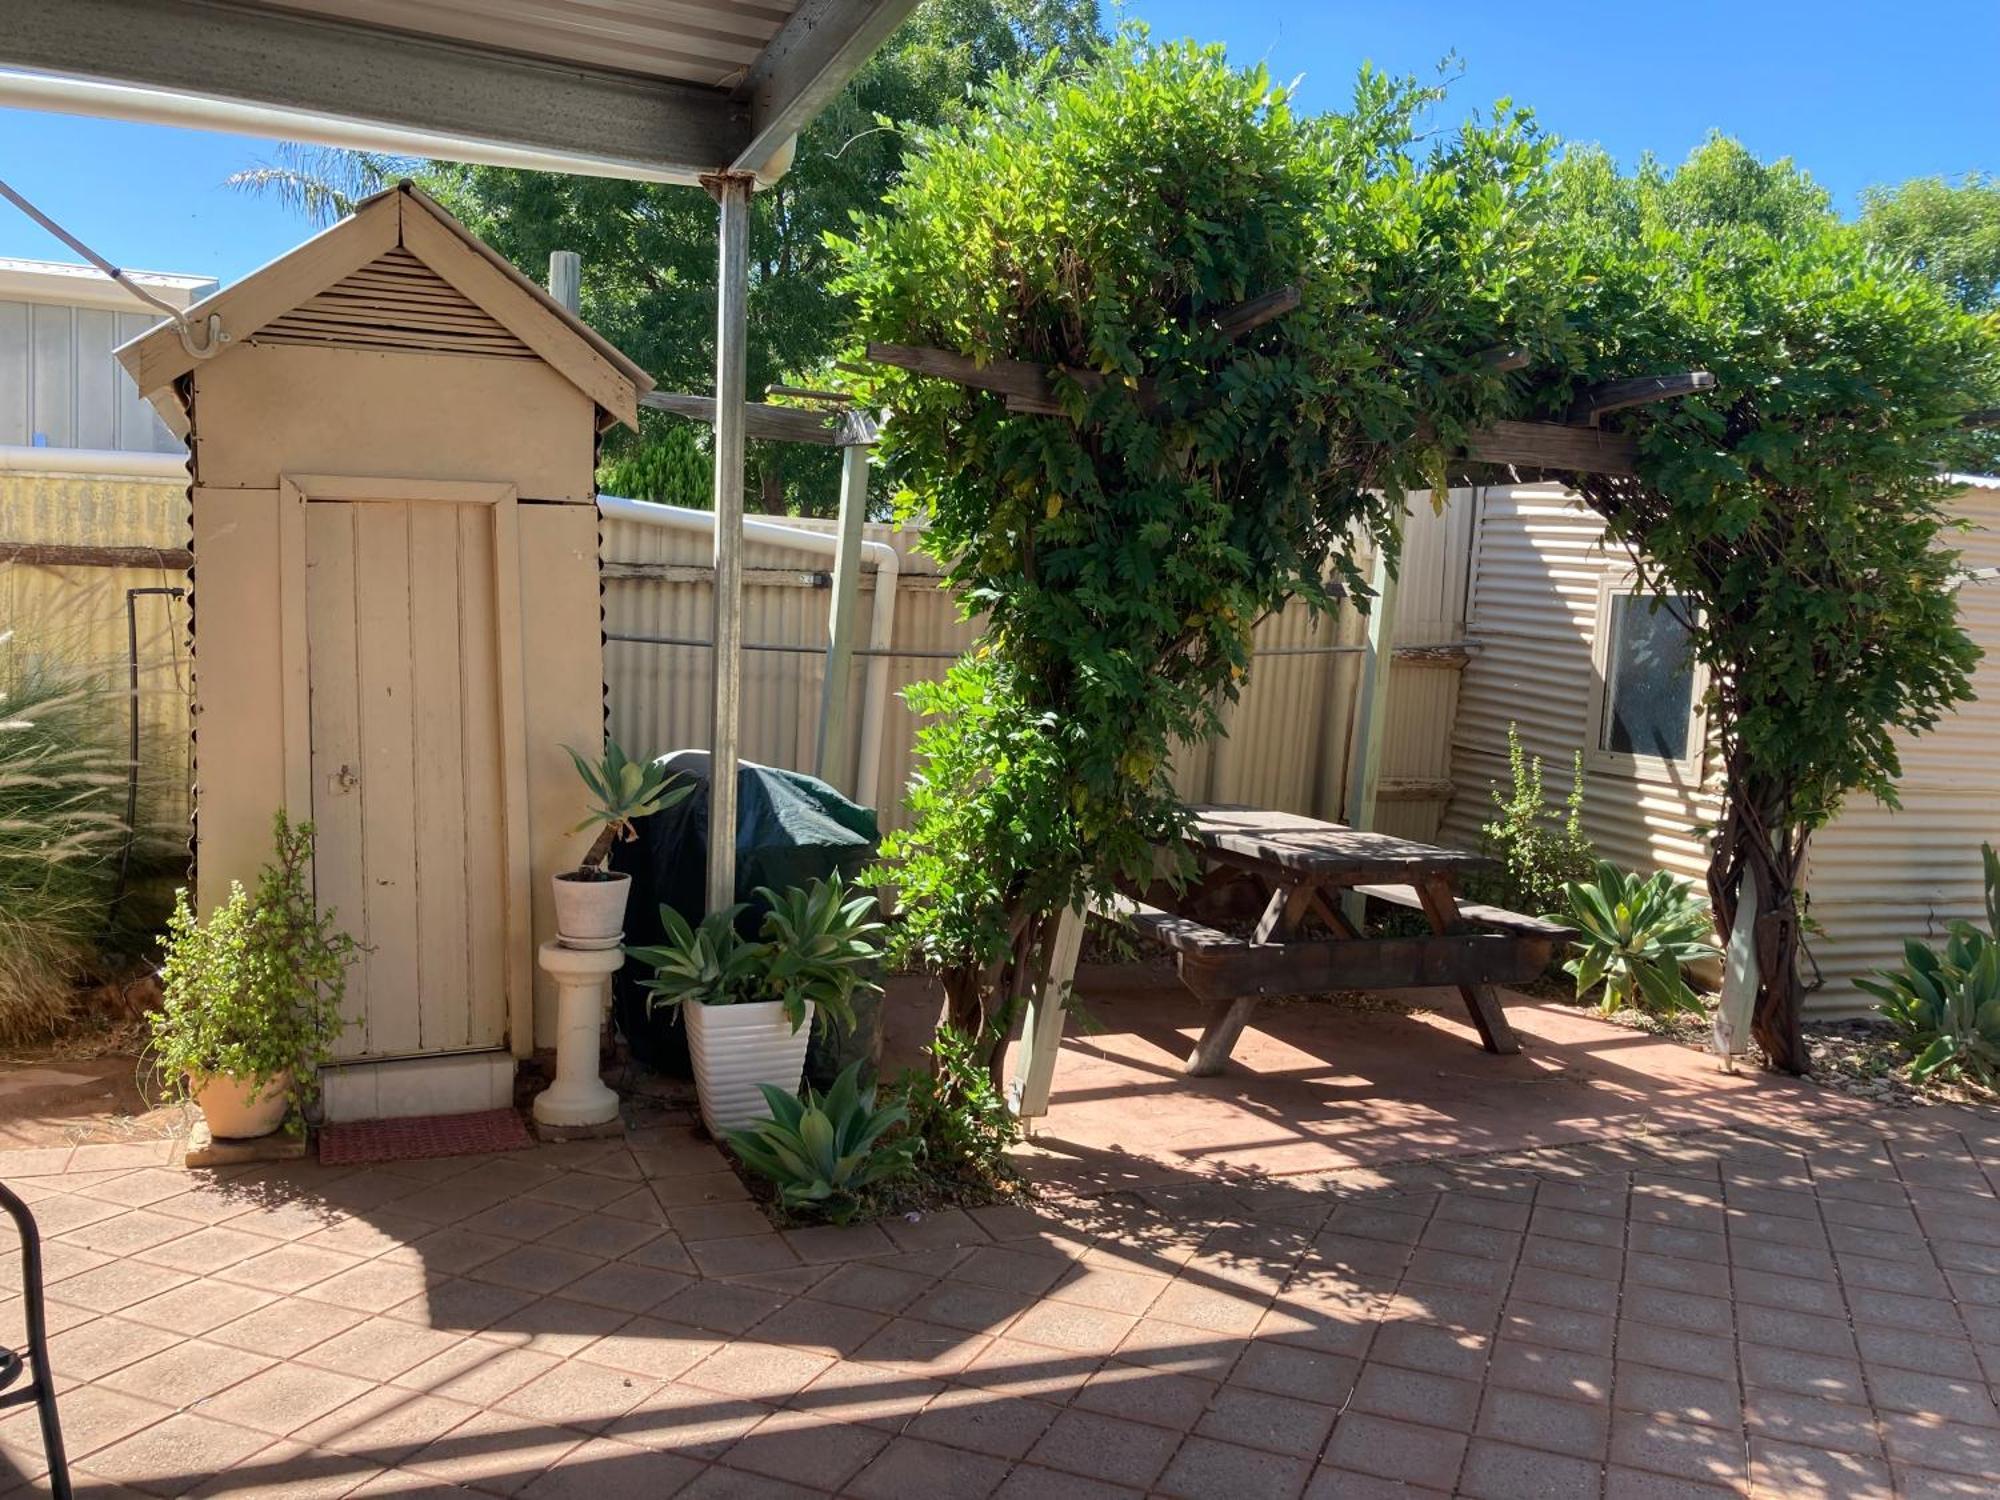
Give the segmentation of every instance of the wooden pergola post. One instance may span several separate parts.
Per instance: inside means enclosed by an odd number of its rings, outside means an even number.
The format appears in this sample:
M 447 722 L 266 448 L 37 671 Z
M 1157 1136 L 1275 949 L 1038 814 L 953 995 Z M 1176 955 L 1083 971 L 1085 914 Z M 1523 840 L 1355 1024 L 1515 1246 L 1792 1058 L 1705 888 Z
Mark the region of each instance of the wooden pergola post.
M 747 258 L 750 199 L 755 179 L 748 173 L 729 172 L 703 179 L 719 207 L 718 308 L 714 432 L 714 621 L 712 630 L 714 686 L 710 773 L 709 838 L 706 909 L 713 913 L 734 904 L 739 746 L 745 421 L 747 394 Z
M 1395 620 L 1399 588 L 1399 570 L 1391 565 L 1393 546 L 1389 538 L 1378 545 L 1371 578 L 1373 597 L 1355 701 L 1355 714 L 1349 745 L 1343 822 L 1355 829 L 1370 830 L 1375 821 L 1388 697 L 1393 668 Z M 1351 888 L 1342 895 L 1343 914 L 1358 928 L 1362 925 L 1366 898 Z M 1403 520 L 1400 511 L 1393 522 L 1392 537 L 1399 541 Z
M 826 656 L 815 757 L 815 774 L 822 780 L 841 786 L 850 784 L 833 758 L 844 753 L 851 718 L 853 645 L 863 534 L 867 508 L 868 448 L 862 441 L 842 444 L 837 543 L 829 610 L 829 643 Z

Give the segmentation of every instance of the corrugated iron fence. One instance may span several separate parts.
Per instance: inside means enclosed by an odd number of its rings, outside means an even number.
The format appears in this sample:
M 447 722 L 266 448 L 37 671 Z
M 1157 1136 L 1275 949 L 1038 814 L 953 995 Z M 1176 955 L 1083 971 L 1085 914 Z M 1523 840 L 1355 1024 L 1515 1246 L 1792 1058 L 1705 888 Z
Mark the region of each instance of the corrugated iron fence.
M 97 673 L 120 695 L 129 666 L 128 625 L 136 619 L 142 755 L 140 821 L 149 836 L 184 840 L 188 814 L 187 739 L 192 686 L 185 600 L 158 594 L 129 592 L 185 586 L 186 484 L 176 478 L 0 472 L 0 543 L 15 544 L 13 560 L 0 560 L 0 628 L 45 632 L 49 648 Z M 1227 738 L 1182 750 L 1176 782 L 1190 799 L 1241 802 L 1338 817 L 1364 624 L 1352 609 L 1318 621 L 1296 605 L 1257 627 L 1260 656 L 1240 701 L 1224 710 Z M 635 755 L 706 744 L 712 689 L 710 539 L 706 536 L 613 520 L 603 526 L 607 693 L 612 733 Z M 814 770 L 831 583 L 822 560 L 781 546 L 751 543 L 745 558 L 745 641 L 743 709 L 745 755 L 782 767 Z M 885 826 L 900 827 L 917 723 L 901 696 L 910 682 L 937 677 L 975 638 L 912 530 L 873 525 L 867 535 L 895 547 L 902 561 L 882 693 L 871 710 L 881 717 L 881 754 L 872 769 L 855 767 L 868 701 L 869 654 L 856 654 L 849 742 L 833 749 L 831 779 L 882 809 Z M 1434 657 L 1397 661 L 1385 751 L 1381 826 L 1418 835 L 1435 831 L 1445 795 L 1446 749 L 1458 673 Z M 1418 504 L 1407 533 L 1398 641 L 1427 644 L 1458 639 L 1464 594 L 1462 508 L 1437 516 Z M 155 548 L 167 555 L 163 567 L 52 564 L 19 554 L 21 547 Z M 871 568 L 861 580 L 863 638 L 876 582 Z M 832 523 L 797 519 L 785 524 L 828 532 Z M 124 697 L 117 696 L 117 739 L 123 743 Z

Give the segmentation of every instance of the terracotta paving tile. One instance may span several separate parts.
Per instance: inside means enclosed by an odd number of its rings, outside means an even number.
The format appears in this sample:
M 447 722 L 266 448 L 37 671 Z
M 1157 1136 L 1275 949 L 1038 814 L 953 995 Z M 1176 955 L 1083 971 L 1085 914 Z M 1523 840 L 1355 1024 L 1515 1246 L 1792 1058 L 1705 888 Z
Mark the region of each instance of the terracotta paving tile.
M 956 1383 L 984 1390 L 1021 1395 L 1036 1395 L 1061 1404 L 1106 1361 L 1095 1355 L 1024 1343 L 1003 1337 L 981 1341 L 974 1353 L 955 1370 L 922 1369 L 919 1373 L 942 1374 Z M 898 1368 L 913 1370 L 916 1366 L 903 1365 Z
M 271 1305 L 276 1299 L 273 1293 L 257 1288 L 205 1280 L 192 1281 L 124 1309 L 123 1317 L 188 1336 L 205 1333 Z
M 1501 1333 L 1507 1337 L 1580 1353 L 1601 1355 L 1611 1352 L 1615 1322 L 1607 1315 L 1517 1301 L 1510 1303 L 1501 1323 Z
M 476 1409 L 471 1416 L 402 1460 L 403 1468 L 426 1477 L 466 1487 L 488 1494 L 513 1495 L 589 1441 L 580 1431 L 531 1422 L 504 1412 Z M 615 1486 L 607 1484 L 603 1494 L 617 1494 Z M 589 1459 L 579 1458 L 578 1468 L 586 1468 Z
M 1360 1361 L 1352 1357 L 1257 1340 L 1249 1344 L 1227 1379 L 1232 1386 L 1282 1394 L 1339 1407 L 1352 1392 L 1360 1367 Z M 1483 1351 L 1478 1358 L 1482 1368 L 1485 1357 Z
M 947 1376 L 965 1368 L 991 1341 L 985 1335 L 928 1323 L 912 1317 L 894 1317 L 856 1351 L 854 1357 L 863 1362 L 882 1364 L 896 1369 L 934 1376 Z
M 1484 1371 L 1493 1340 L 1490 1336 L 1432 1324 L 1399 1320 L 1384 1321 L 1377 1329 L 1367 1357 L 1371 1361 L 1465 1379 L 1478 1379 Z
M 1238 1288 L 1217 1288 L 1191 1276 L 1184 1276 L 1167 1286 L 1147 1309 L 1148 1320 L 1170 1322 L 1214 1333 L 1244 1336 L 1255 1331 L 1271 1301 L 1267 1295 Z
M 790 1299 L 781 1294 L 750 1287 L 702 1280 L 686 1287 L 653 1310 L 653 1315 L 672 1321 L 729 1335 L 744 1333 L 785 1304 Z
M 1198 1376 L 1217 1381 L 1226 1378 L 1241 1356 L 1248 1340 L 1148 1318 L 1140 1320 L 1114 1353 L 1118 1361 Z
M 1335 1406 L 1227 1385 L 1215 1393 L 1208 1411 L 1194 1429 L 1203 1436 L 1310 1459 L 1317 1456 L 1331 1431 L 1336 1412 Z
M 1736 1373 L 1735 1346 L 1729 1338 L 1713 1334 L 1665 1328 L 1651 1324 L 1621 1321 L 1617 1326 L 1617 1347 L 1620 1359 L 1658 1368 L 1733 1381 Z
M 70 1230 L 61 1237 L 63 1242 L 114 1256 L 128 1256 L 184 1235 L 187 1230 L 186 1222 L 168 1215 L 133 1210 L 112 1215 Z
M 1601 1469 L 1597 1461 L 1519 1447 L 1484 1437 L 1475 1437 L 1467 1447 L 1457 1493 L 1473 1500 L 1518 1500 L 1530 1494 L 1540 1500 L 1595 1500 L 1600 1493 Z
M 435 1394 L 478 1406 L 485 1406 L 555 1368 L 559 1361 L 552 1355 L 474 1337 L 461 1340 L 441 1353 L 393 1378 L 394 1383 L 405 1388 Z
M 867 1423 L 898 1432 L 934 1398 L 952 1388 L 941 1381 L 839 1360 L 789 1400 L 788 1406 L 836 1420 Z
M 543 1246 L 580 1253 L 602 1259 L 618 1259 L 632 1254 L 665 1233 L 664 1221 L 647 1222 L 596 1211 L 557 1228 L 535 1243 Z
M 96 1318 L 49 1338 L 50 1365 L 56 1375 L 66 1380 L 91 1382 L 180 1342 L 178 1335 L 114 1316 Z
M 452 1348 L 465 1336 L 457 1331 L 435 1330 L 397 1319 L 370 1318 L 295 1356 L 300 1363 L 374 1381 L 388 1381 Z
M 1180 1443 L 1180 1435 L 1161 1428 L 1086 1411 L 1072 1409 L 1062 1412 L 1028 1455 L 1036 1464 L 1110 1482 L 1141 1488 L 1149 1487 L 1158 1478 Z
M 754 1326 L 751 1336 L 761 1342 L 788 1346 L 837 1357 L 849 1357 L 889 1322 L 887 1315 L 801 1297 L 787 1303 Z
M 536 1298 L 501 1322 L 482 1331 L 482 1337 L 492 1341 L 533 1349 L 563 1358 L 579 1354 L 604 1337 L 622 1328 L 633 1316 L 625 1311 L 551 1297 Z
M 287 1359 L 332 1337 L 363 1320 L 365 1314 L 338 1307 L 286 1297 L 206 1332 L 205 1336 L 212 1341 L 275 1358 Z
M 1739 1356 L 1743 1379 L 1748 1388 L 1815 1396 L 1863 1405 L 1868 1400 L 1862 1364 L 1855 1360 L 1746 1342 L 1739 1344 Z
M 220 1226 L 194 1228 L 185 1220 L 175 1220 L 181 1231 L 178 1237 L 155 1245 L 137 1254 L 138 1259 L 199 1275 L 213 1274 L 252 1255 L 268 1251 L 273 1243 L 258 1236 Z
M 1616 1412 L 1612 1423 L 1609 1456 L 1612 1463 L 1674 1478 L 1724 1485 L 1743 1485 L 1747 1479 L 1742 1436 L 1737 1433 L 1691 1423 L 1677 1423 L 1668 1418 L 1627 1412 Z
M 338 1252 L 366 1259 L 399 1252 L 408 1253 L 415 1242 L 433 1231 L 430 1225 L 405 1215 L 372 1209 L 365 1218 L 356 1217 L 320 1230 L 294 1243 L 304 1248 Z
M 1605 1469 L 1605 1500 L 1725 1500 L 1744 1494 L 1743 1485 L 1734 1483 L 1712 1484 L 1635 1469 L 1614 1463 Z
M 658 1388 L 660 1383 L 649 1378 L 579 1361 L 566 1361 L 493 1402 L 498 1409 L 520 1416 L 592 1432 L 600 1431 Z
M 1454 1487 L 1467 1441 L 1463 1436 L 1350 1409 L 1340 1417 L 1325 1455 L 1328 1470 L 1371 1475 L 1448 1492 Z M 1322 1493 L 1331 1496 L 1348 1494 L 1336 1477 Z
M 1755 1493 L 1790 1496 L 1826 1495 L 1848 1500 L 1893 1500 L 1895 1493 L 1887 1463 L 1847 1451 L 1784 1443 L 1753 1436 L 1750 1443 L 1750 1473 Z
M 904 1251 L 921 1251 L 958 1248 L 989 1243 L 989 1235 L 963 1210 L 947 1209 L 942 1211 L 924 1214 L 915 1221 L 893 1218 L 883 1221 L 881 1227 L 898 1249 Z
M 1131 1332 L 1138 1320 L 1128 1315 L 1080 1305 L 1053 1301 L 1033 1303 L 1004 1329 L 1011 1340 L 1099 1356 L 1109 1356 Z M 1197 1316 L 1214 1303 L 1175 1303 L 1176 1310 Z M 923 1316 L 923 1302 L 911 1310 L 914 1316 Z M 1017 1305 L 1019 1299 L 1010 1294 L 1001 1294 Z M 1256 1327 L 1254 1320 L 1241 1332 Z
M 1865 1367 L 1881 1366 L 1976 1380 L 1982 1374 L 1978 1346 L 1965 1339 L 1945 1338 L 1903 1329 L 1864 1326 L 1854 1330 L 1854 1344 Z M 1988 1372 L 1990 1377 L 1999 1372 Z
M 799 1260 L 783 1236 L 768 1232 L 759 1234 L 703 1240 L 687 1244 L 686 1252 L 701 1275 L 711 1277 L 737 1277 L 796 1268 Z
M 521 1241 L 537 1240 L 581 1216 L 578 1210 L 559 1204 L 541 1200 L 514 1198 L 461 1221 L 455 1226 L 473 1233 L 488 1234 Z
M 1489 1289 L 1457 1288 L 1413 1282 L 1406 1282 L 1380 1309 L 1383 1320 L 1423 1322 L 1481 1334 L 1491 1333 L 1500 1323 L 1505 1300 L 1498 1284 Z
M 670 1210 L 713 1204 L 749 1202 L 750 1193 L 735 1171 L 724 1168 L 716 1171 L 684 1173 L 654 1180 L 651 1190 L 654 1200 L 664 1208 Z
M 775 1411 L 728 1449 L 720 1461 L 730 1468 L 815 1488 L 839 1489 L 889 1442 L 887 1435 L 865 1427 L 844 1424 L 793 1411 Z
M 89 1473 L 157 1495 L 182 1495 L 220 1469 L 230 1466 L 269 1446 L 269 1435 L 222 1422 L 194 1412 L 178 1412 L 88 1457 Z
M 1184 1443 L 1157 1484 L 1157 1493 L 1200 1500 L 1225 1494 L 1235 1500 L 1290 1500 L 1301 1493 L 1312 1466 L 1309 1459 L 1283 1455 L 1198 1436 Z
M 1737 1310 L 1737 1334 L 1740 1340 L 1851 1359 L 1855 1351 L 1854 1334 L 1845 1320 L 1739 1303 Z
M 294 1293 L 365 1263 L 363 1257 L 288 1242 L 278 1245 L 215 1272 L 216 1279 L 281 1294 Z
M 605 1435 L 633 1444 L 694 1459 L 715 1460 L 772 1414 L 775 1409 L 767 1403 L 678 1383 L 665 1384 L 649 1392 L 608 1426 Z
M 1145 1314 L 1172 1283 L 1168 1277 L 1120 1270 L 1097 1264 L 1077 1264 L 1062 1273 L 1047 1293 L 1052 1300 L 1071 1302 L 1137 1317 Z
M 101 1313 L 115 1312 L 191 1282 L 188 1273 L 137 1261 L 111 1260 L 57 1279 L 52 1272 L 60 1266 L 61 1252 L 49 1246 L 47 1282 L 48 1295 L 70 1305 Z
M 481 1234 L 455 1227 L 428 1230 L 410 1242 L 410 1248 L 416 1252 L 427 1270 L 443 1276 L 459 1276 L 515 1248 L 517 1241 L 494 1235 Z
M 1035 1298 L 1012 1291 L 983 1285 L 945 1281 L 926 1292 L 907 1308 L 907 1315 L 926 1321 L 971 1331 L 998 1334 L 1026 1309 L 1034 1307 Z
M 172 1405 L 99 1386 L 82 1385 L 60 1393 L 58 1407 L 66 1454 L 72 1462 L 89 1458 L 93 1454 L 170 1417 L 175 1409 Z M 11 1408 L 0 1426 L 0 1464 L 38 1473 L 45 1469 L 38 1414 L 32 1406 Z
M 680 1380 L 686 1384 L 735 1396 L 747 1397 L 775 1404 L 791 1399 L 834 1363 L 829 1357 L 794 1349 L 763 1345 L 747 1340 L 727 1344 L 692 1367 Z
M 1611 1404 L 1616 1408 L 1734 1430 L 1742 1424 L 1742 1398 L 1734 1378 L 1701 1375 L 1621 1361 L 1617 1367 Z
M 907 1436 L 895 1439 L 848 1485 L 848 1492 L 864 1500 L 902 1500 L 919 1495 L 938 1500 L 983 1500 L 997 1491 L 1009 1473 L 1007 1461 L 950 1448 Z M 1036 1488 L 1032 1493 L 1054 1500 L 1061 1490 Z
M 536 1300 L 532 1293 L 491 1283 L 459 1278 L 432 1278 L 427 1289 L 387 1310 L 387 1316 L 431 1327 L 468 1333 L 504 1326 Z
M 602 1438 L 592 1438 L 572 1449 L 565 1457 L 515 1491 L 527 1500 L 660 1500 L 688 1493 L 688 1487 L 705 1472 L 700 1463 L 675 1455 Z
M 1011 1460 L 1024 1457 L 1060 1413 L 1060 1406 L 1032 1398 L 958 1386 L 941 1391 L 903 1430 L 913 1437 Z
M 1928 1264 L 1901 1260 L 1888 1260 L 1866 1255 L 1851 1254 L 1835 1256 L 1840 1277 L 1846 1285 L 1932 1298 L 1950 1298 L 1953 1289 L 1938 1269 Z M 1959 1271 L 1973 1268 L 1955 1267 Z
M 747 1202 L 726 1201 L 668 1208 L 668 1224 L 689 1247 L 705 1241 L 776 1235 L 769 1222 L 759 1207 Z
M 186 1406 L 234 1385 L 272 1366 L 272 1357 L 193 1339 L 176 1342 L 159 1352 L 100 1378 L 99 1385 L 144 1397 L 170 1393 L 175 1403 Z
M 1487 1392 L 1480 1409 L 1476 1434 L 1540 1452 L 1566 1455 L 1596 1463 L 1602 1460 L 1608 1437 L 1610 1411 L 1601 1403 L 1559 1400 L 1548 1396 L 1499 1387 Z
M 335 1372 L 280 1362 L 207 1400 L 202 1408 L 205 1415 L 277 1436 L 288 1436 L 319 1417 L 370 1391 L 373 1383 Z
M 1348 1409 L 1465 1433 L 1473 1429 L 1480 1402 L 1480 1386 L 1475 1382 L 1371 1363 L 1363 1368 Z
M 490 1282 L 541 1295 L 552 1293 L 605 1264 L 597 1258 L 538 1244 L 516 1247 L 466 1272 L 468 1279 Z
M 357 1486 L 373 1481 L 380 1467 L 366 1458 L 327 1451 L 282 1438 L 206 1481 L 190 1492 L 197 1500 L 208 1500 L 212 1497 L 254 1497 L 264 1500 L 334 1500 L 355 1492 Z
M 322 1416 L 294 1433 L 295 1439 L 326 1450 L 364 1456 L 384 1466 L 399 1465 L 465 1423 L 479 1411 L 471 1405 L 391 1386 L 375 1386 L 348 1404 Z

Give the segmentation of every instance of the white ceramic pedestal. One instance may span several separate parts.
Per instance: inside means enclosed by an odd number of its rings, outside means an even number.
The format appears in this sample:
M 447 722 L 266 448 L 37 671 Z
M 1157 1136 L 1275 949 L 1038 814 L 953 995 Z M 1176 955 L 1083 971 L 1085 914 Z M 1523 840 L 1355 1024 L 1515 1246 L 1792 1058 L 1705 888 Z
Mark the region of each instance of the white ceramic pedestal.
M 608 981 L 624 964 L 622 948 L 594 950 L 573 949 L 551 940 L 538 948 L 537 964 L 554 978 L 559 990 L 557 1072 L 553 1084 L 534 1099 L 532 1110 L 536 1122 L 553 1127 L 575 1128 L 607 1124 L 619 1117 L 618 1095 L 602 1083 L 599 1070 L 601 1024 L 608 1005 Z

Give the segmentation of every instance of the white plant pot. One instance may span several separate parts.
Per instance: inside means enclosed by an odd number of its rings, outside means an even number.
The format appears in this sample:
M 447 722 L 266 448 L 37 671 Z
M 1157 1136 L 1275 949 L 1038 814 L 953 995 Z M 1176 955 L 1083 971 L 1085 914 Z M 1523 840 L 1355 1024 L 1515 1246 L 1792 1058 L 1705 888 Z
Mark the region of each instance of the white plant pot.
M 713 1006 L 693 1002 L 683 1005 L 703 1122 L 718 1140 L 725 1130 L 740 1128 L 771 1113 L 759 1089 L 765 1083 L 791 1093 L 799 1088 L 812 1027 L 812 1007 L 808 1005 L 805 1023 L 794 1032 L 779 1001 Z
M 287 1111 L 291 1074 L 287 1072 L 267 1081 L 260 1093 L 254 1093 L 249 1081 L 218 1074 L 190 1078 L 194 1099 L 215 1138 L 251 1139 L 272 1133 L 283 1124 Z
M 602 949 L 616 946 L 622 938 L 624 917 L 631 887 L 631 876 L 618 873 L 607 879 L 577 879 L 566 873 L 553 876 L 552 883 L 559 939 L 567 946 L 589 949 Z

